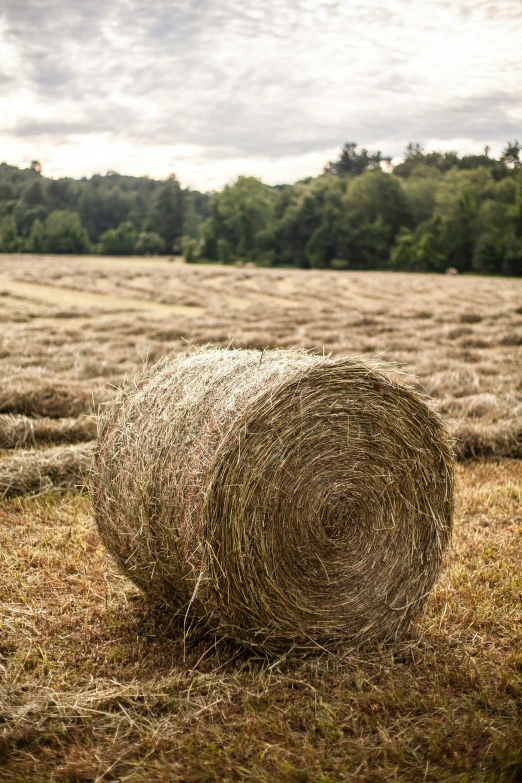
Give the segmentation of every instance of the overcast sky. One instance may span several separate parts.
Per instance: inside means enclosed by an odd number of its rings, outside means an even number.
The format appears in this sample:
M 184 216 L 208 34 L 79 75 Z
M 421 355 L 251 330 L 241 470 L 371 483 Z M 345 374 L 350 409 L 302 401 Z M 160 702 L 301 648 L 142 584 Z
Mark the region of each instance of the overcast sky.
M 522 0 L 363 0 L 73 0 L 0 0 L 0 159 L 25 167 L 33 157 L 43 162 L 44 174 L 80 176 L 110 170 L 162 178 L 175 171 L 183 185 L 202 189 L 217 188 L 241 174 L 253 174 L 272 184 L 317 174 L 345 141 L 354 141 L 396 157 L 410 140 L 427 147 L 479 153 L 487 143 L 496 155 L 508 140 L 522 137 Z

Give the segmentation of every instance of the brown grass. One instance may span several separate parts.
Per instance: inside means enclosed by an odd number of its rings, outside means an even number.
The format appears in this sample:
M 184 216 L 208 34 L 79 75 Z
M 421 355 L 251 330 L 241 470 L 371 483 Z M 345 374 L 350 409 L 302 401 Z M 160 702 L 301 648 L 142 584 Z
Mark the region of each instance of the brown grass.
M 522 462 L 502 461 L 460 466 L 454 546 L 443 576 L 409 639 L 400 646 L 297 662 L 267 663 L 194 628 L 189 635 L 159 606 L 154 612 L 129 582 L 115 572 L 94 531 L 88 498 L 72 495 L 7 501 L 0 508 L 0 597 L 3 629 L 0 647 L 0 780 L 11 783 L 125 780 L 188 783 L 207 781 L 329 781 L 401 781 L 517 782 L 522 772 L 522 628 L 520 617 L 522 538 Z

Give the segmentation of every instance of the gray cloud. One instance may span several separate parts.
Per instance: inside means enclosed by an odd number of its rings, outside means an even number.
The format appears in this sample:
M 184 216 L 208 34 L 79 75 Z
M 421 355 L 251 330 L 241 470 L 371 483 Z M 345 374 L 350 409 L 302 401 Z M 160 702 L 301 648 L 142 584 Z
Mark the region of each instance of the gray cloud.
M 466 138 L 478 142 L 498 142 L 520 133 L 522 68 L 515 40 L 522 31 L 519 0 L 383 0 L 377 5 L 341 0 L 158 0 L 150 5 L 138 0 L 25 0 L 4 0 L 0 14 L 6 41 L 22 65 L 15 74 L 0 63 L 0 77 L 4 91 L 35 96 L 20 109 L 6 132 L 27 138 L 55 137 L 57 143 L 79 134 L 109 133 L 142 144 L 190 144 L 204 147 L 203 155 L 217 160 L 225 156 L 295 156 L 332 148 L 348 140 L 380 145 L 386 153 L 397 154 L 407 140 Z M 465 50 L 482 34 L 485 43 L 475 56 Z M 505 46 L 498 43 L 498 30 L 511 31 Z M 446 66 L 453 56 L 455 69 Z

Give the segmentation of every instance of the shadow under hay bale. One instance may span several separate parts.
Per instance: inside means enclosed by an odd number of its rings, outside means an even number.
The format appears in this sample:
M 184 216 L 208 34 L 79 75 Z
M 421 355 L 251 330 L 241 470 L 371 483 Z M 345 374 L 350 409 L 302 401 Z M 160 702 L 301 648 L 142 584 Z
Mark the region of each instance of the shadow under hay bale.
M 94 442 L 73 446 L 52 448 L 41 451 L 29 451 L 20 455 L 0 459 L 0 498 L 6 498 L 18 496 L 42 494 L 49 491 L 64 491 L 72 487 L 81 486 L 91 461 L 94 448 Z
M 448 435 L 438 414 L 428 407 L 422 395 L 399 384 L 392 376 L 359 359 L 333 359 L 296 351 L 214 350 L 204 350 L 162 362 L 107 409 L 101 422 L 93 478 L 95 516 L 101 537 L 124 572 L 149 596 L 166 602 L 189 623 L 191 618 L 203 619 L 211 629 L 267 654 L 333 649 L 399 639 L 420 611 L 436 579 L 451 530 L 453 504 L 453 457 Z
M 54 419 L 46 418 L 32 418 L 24 416 L 9 414 L 0 414 L 0 449 L 17 449 L 36 446 L 40 444 L 57 444 L 84 442 L 96 438 L 97 422 L 92 418 L 81 416 L 77 418 Z

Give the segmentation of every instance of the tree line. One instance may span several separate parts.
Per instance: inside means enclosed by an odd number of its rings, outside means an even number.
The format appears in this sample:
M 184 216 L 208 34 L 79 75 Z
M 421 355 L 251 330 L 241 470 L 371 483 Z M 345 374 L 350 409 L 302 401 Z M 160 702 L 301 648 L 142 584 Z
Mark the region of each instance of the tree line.
M 130 177 L 111 172 L 104 176 L 98 175 L 78 180 L 70 178 L 51 179 L 43 176 L 39 162 L 34 160 L 29 168 L 21 169 L 4 163 L 0 163 L 0 252 L 61 253 L 72 254 L 95 253 L 111 255 L 145 255 L 181 253 L 183 236 L 197 238 L 199 227 L 209 215 L 210 195 L 182 188 L 173 174 L 163 182 L 146 177 Z
M 163 181 L 110 174 L 80 180 L 43 178 L 36 161 L 25 171 L 0 163 L 0 252 L 86 253 L 91 252 L 117 255 L 183 253 L 187 262 L 210 261 L 223 263 L 252 262 L 259 265 L 343 269 L 384 269 L 408 271 L 442 272 L 451 266 L 461 272 L 512 275 L 522 275 L 522 167 L 519 142 L 508 143 L 498 159 L 490 156 L 487 146 L 481 155 L 460 156 L 453 152 L 424 151 L 418 144 L 409 144 L 402 161 L 393 167 L 389 158 L 351 143 L 345 144 L 337 160 L 327 163 L 322 174 L 290 185 L 270 186 L 253 177 L 242 177 L 216 194 L 206 194 L 182 189 L 174 175 Z
M 234 185 L 226 187 L 210 201 L 210 217 L 200 227 L 201 242 L 190 245 L 187 260 L 201 258 L 226 262 L 242 259 L 265 265 L 289 265 L 306 268 L 369 269 L 440 272 L 451 266 L 459 271 L 513 275 L 522 275 L 522 168 L 518 141 L 507 145 L 500 159 L 491 158 L 487 148 L 482 155 L 459 156 L 452 152 L 424 152 L 419 145 L 409 144 L 403 161 L 394 167 L 380 153 L 361 150 L 353 143 L 344 145 L 338 160 L 328 163 L 322 175 L 290 185 L 272 188 L 253 178 L 241 177 Z

